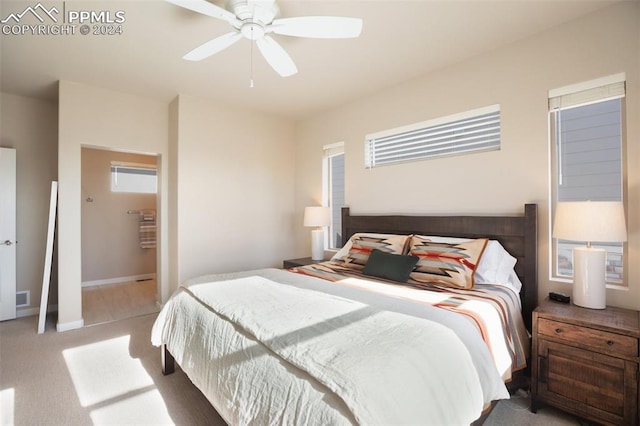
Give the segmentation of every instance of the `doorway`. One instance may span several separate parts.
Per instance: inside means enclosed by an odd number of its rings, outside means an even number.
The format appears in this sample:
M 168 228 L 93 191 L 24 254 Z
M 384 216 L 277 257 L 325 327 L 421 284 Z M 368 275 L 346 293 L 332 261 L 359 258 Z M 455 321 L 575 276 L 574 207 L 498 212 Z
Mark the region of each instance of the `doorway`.
M 82 311 L 85 326 L 157 312 L 159 308 L 158 300 L 156 240 L 157 236 L 157 176 L 158 156 L 117 151 L 95 148 L 83 147 L 81 151 L 81 224 L 82 256 Z

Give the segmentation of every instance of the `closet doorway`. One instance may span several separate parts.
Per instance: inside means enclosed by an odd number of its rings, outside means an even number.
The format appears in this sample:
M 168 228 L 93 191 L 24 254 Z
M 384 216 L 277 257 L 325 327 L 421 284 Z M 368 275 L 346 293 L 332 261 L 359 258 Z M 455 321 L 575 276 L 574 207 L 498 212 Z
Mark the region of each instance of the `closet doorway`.
M 157 170 L 158 156 L 115 151 L 103 149 L 83 147 L 81 153 L 81 177 L 82 295 L 84 325 L 92 325 L 151 313 L 159 311 L 158 299 L 156 242 L 157 234 Z

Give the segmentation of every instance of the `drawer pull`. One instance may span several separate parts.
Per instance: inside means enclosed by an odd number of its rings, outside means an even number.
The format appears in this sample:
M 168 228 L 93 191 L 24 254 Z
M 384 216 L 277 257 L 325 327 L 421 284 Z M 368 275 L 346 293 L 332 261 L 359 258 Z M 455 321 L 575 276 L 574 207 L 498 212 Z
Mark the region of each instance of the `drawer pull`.
M 558 329 L 555 329 L 555 333 L 558 334 L 562 333 L 562 330 L 560 328 L 556 328 Z
M 607 343 L 608 346 L 613 346 L 614 344 L 615 343 L 611 340 L 608 340 Z

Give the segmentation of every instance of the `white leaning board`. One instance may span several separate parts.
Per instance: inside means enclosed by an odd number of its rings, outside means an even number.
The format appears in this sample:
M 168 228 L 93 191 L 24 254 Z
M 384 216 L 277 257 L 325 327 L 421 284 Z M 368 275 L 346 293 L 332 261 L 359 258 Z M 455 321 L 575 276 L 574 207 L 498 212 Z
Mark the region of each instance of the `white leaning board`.
M 53 251 L 54 235 L 56 217 L 57 201 L 57 197 L 58 181 L 52 181 L 51 188 L 50 206 L 45 258 L 43 276 L 42 291 L 38 327 L 38 334 L 44 333 L 49 291 L 51 271 Z

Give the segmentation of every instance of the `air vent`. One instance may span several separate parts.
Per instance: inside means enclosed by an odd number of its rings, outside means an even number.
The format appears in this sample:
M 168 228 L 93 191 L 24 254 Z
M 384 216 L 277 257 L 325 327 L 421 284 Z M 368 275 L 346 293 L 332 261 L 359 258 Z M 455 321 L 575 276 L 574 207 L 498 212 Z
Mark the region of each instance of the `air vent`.
M 16 293 L 16 307 L 22 307 L 29 306 L 30 304 L 30 291 L 22 291 Z

